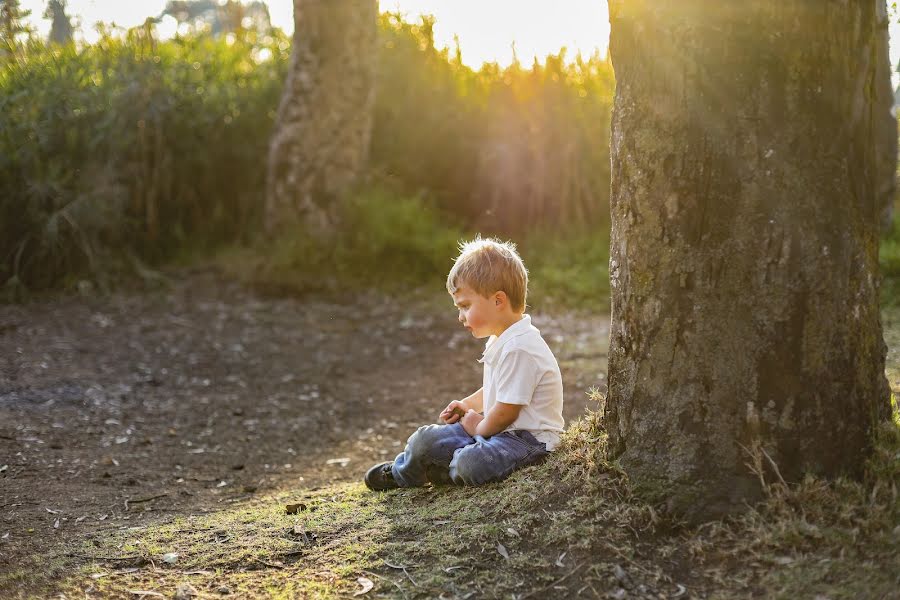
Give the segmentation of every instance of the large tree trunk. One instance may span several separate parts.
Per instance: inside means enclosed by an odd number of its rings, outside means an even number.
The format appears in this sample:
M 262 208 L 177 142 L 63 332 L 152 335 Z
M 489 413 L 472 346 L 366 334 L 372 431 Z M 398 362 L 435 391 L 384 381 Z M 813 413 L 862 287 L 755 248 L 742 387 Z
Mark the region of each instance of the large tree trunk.
M 877 189 L 881 210 L 881 225 L 883 233 L 890 231 L 893 223 L 893 207 L 897 184 L 898 139 L 897 122 L 893 112 L 894 94 L 891 76 L 892 70 L 889 53 L 889 18 L 885 0 L 873 0 L 877 3 L 878 17 L 878 29 L 876 41 L 876 58 L 877 62 L 874 100 L 880 121 L 876 149 L 877 162 L 879 171 Z
M 321 232 L 333 229 L 336 203 L 354 184 L 365 169 L 371 132 L 373 108 L 378 4 L 376 0 L 294 0 L 295 27 L 291 62 L 269 152 L 265 224 L 268 231 L 298 222 L 305 224 L 311 231 Z
M 878 299 L 877 247 L 880 206 L 876 192 L 875 137 L 883 121 L 870 100 L 876 77 L 876 6 L 874 1 L 800 0 L 725 2 L 718 0 L 610 0 L 611 52 L 617 80 L 612 137 L 612 237 L 611 246 L 612 324 L 606 421 L 611 451 L 643 492 L 694 521 L 726 514 L 761 495 L 760 481 L 747 466 L 754 450 L 765 469 L 771 469 L 766 453 L 790 482 L 808 472 L 825 475 L 860 473 L 877 422 L 888 415 L 889 407 Z

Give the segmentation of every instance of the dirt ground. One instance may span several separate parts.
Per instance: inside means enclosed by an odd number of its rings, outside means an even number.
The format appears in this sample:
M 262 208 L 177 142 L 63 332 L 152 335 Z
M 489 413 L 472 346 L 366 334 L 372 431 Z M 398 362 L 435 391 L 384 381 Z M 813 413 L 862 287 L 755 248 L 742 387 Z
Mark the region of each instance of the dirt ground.
M 359 479 L 371 463 L 392 458 L 415 427 L 436 420 L 440 408 L 480 387 L 482 344 L 459 326 L 451 301 L 437 291 L 390 296 L 374 293 L 336 298 L 274 298 L 261 296 L 206 269 L 172 275 L 171 285 L 157 293 L 119 293 L 104 297 L 68 297 L 0 308 L 0 574 L 26 568 L 30 558 L 62 543 L 69 547 L 91 534 L 171 516 L 211 511 L 286 487 L 312 489 L 329 483 Z M 533 321 L 555 352 L 563 372 L 567 423 L 585 410 L 588 387 L 605 385 L 608 317 L 532 312 Z

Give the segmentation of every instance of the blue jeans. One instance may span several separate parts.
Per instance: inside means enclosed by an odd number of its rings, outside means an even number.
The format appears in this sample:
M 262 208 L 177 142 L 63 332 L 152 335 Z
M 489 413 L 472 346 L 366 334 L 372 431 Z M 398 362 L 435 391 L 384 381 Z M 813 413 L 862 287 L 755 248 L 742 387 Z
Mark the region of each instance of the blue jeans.
M 541 462 L 548 454 L 545 444 L 537 441 L 529 432 L 522 430 L 507 431 L 487 438 L 468 435 L 460 423 L 456 422 L 449 425 L 428 425 L 421 427 L 409 437 L 405 450 L 395 458 L 392 468 L 393 477 L 400 487 L 422 486 L 429 482 L 436 484 L 477 485 L 503 480 L 519 468 Z

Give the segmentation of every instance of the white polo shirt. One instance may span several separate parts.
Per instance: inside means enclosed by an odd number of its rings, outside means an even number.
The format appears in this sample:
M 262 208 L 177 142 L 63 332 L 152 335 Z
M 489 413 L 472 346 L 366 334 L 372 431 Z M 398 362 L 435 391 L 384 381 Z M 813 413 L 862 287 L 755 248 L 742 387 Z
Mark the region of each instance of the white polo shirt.
M 539 441 L 545 443 L 548 450 L 553 450 L 559 442 L 559 435 L 564 429 L 564 420 L 562 415 L 563 401 L 563 385 L 558 363 L 537 328 L 532 325 L 528 314 L 508 328 L 499 336 L 491 336 L 487 341 L 485 350 L 479 361 L 484 364 L 483 385 L 483 407 L 486 415 L 496 402 L 524 405 L 517 418 L 506 430 L 527 430 Z

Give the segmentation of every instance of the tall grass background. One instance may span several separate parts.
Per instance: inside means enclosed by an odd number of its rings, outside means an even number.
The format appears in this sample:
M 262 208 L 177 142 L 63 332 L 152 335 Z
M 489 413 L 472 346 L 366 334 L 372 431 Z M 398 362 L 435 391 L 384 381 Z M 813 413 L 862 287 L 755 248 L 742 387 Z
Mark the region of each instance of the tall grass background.
M 611 64 L 601 55 L 567 57 L 565 52 L 506 67 L 488 63 L 476 71 L 462 63 L 464 48 L 436 49 L 431 17 L 410 23 L 394 12 L 379 16 L 378 84 L 369 176 L 357 195 L 346 200 L 342 229 L 329 246 L 296 230 L 279 240 L 266 240 L 260 235 L 267 148 L 289 62 L 290 39 L 278 30 L 216 36 L 201 32 L 159 41 L 151 24 L 124 32 L 108 30 L 92 45 L 50 45 L 32 37 L 13 51 L 0 52 L 0 283 L 7 297 L 21 297 L 21 291 L 71 287 L 84 280 L 111 284 L 136 265 L 159 264 L 220 248 L 250 248 L 253 277 L 311 287 L 339 279 L 344 284 L 440 282 L 459 239 L 479 233 L 517 240 L 540 291 L 533 298 L 603 308 L 608 295 L 609 129 L 615 82 Z M 886 274 L 900 276 L 900 234 L 893 233 L 881 250 Z
M 259 244 L 267 148 L 289 60 L 290 39 L 279 31 L 223 36 L 195 33 L 160 42 L 150 24 L 125 32 L 108 30 L 95 45 L 49 45 L 32 37 L 0 61 L 0 282 L 8 289 L 38 289 L 73 286 L 77 280 L 114 281 L 123 265 L 159 262 L 212 248 Z M 476 71 L 461 63 L 461 49 L 436 49 L 431 18 L 409 23 L 396 14 L 383 13 L 379 21 L 379 72 L 370 175 L 358 198 L 348 199 L 338 248 L 319 247 L 300 232 L 260 249 L 266 272 L 290 271 L 311 281 L 326 270 L 349 281 L 388 267 L 391 273 L 426 278 L 452 258 L 457 239 L 477 232 L 527 240 L 535 231 L 577 225 L 596 225 L 598 246 L 605 247 L 609 181 L 609 120 L 614 83 L 610 64 L 598 55 L 567 60 L 563 51 L 531 65 L 486 66 Z M 547 258 L 552 244 L 542 243 L 541 256 Z M 437 265 L 433 253 L 446 259 Z

